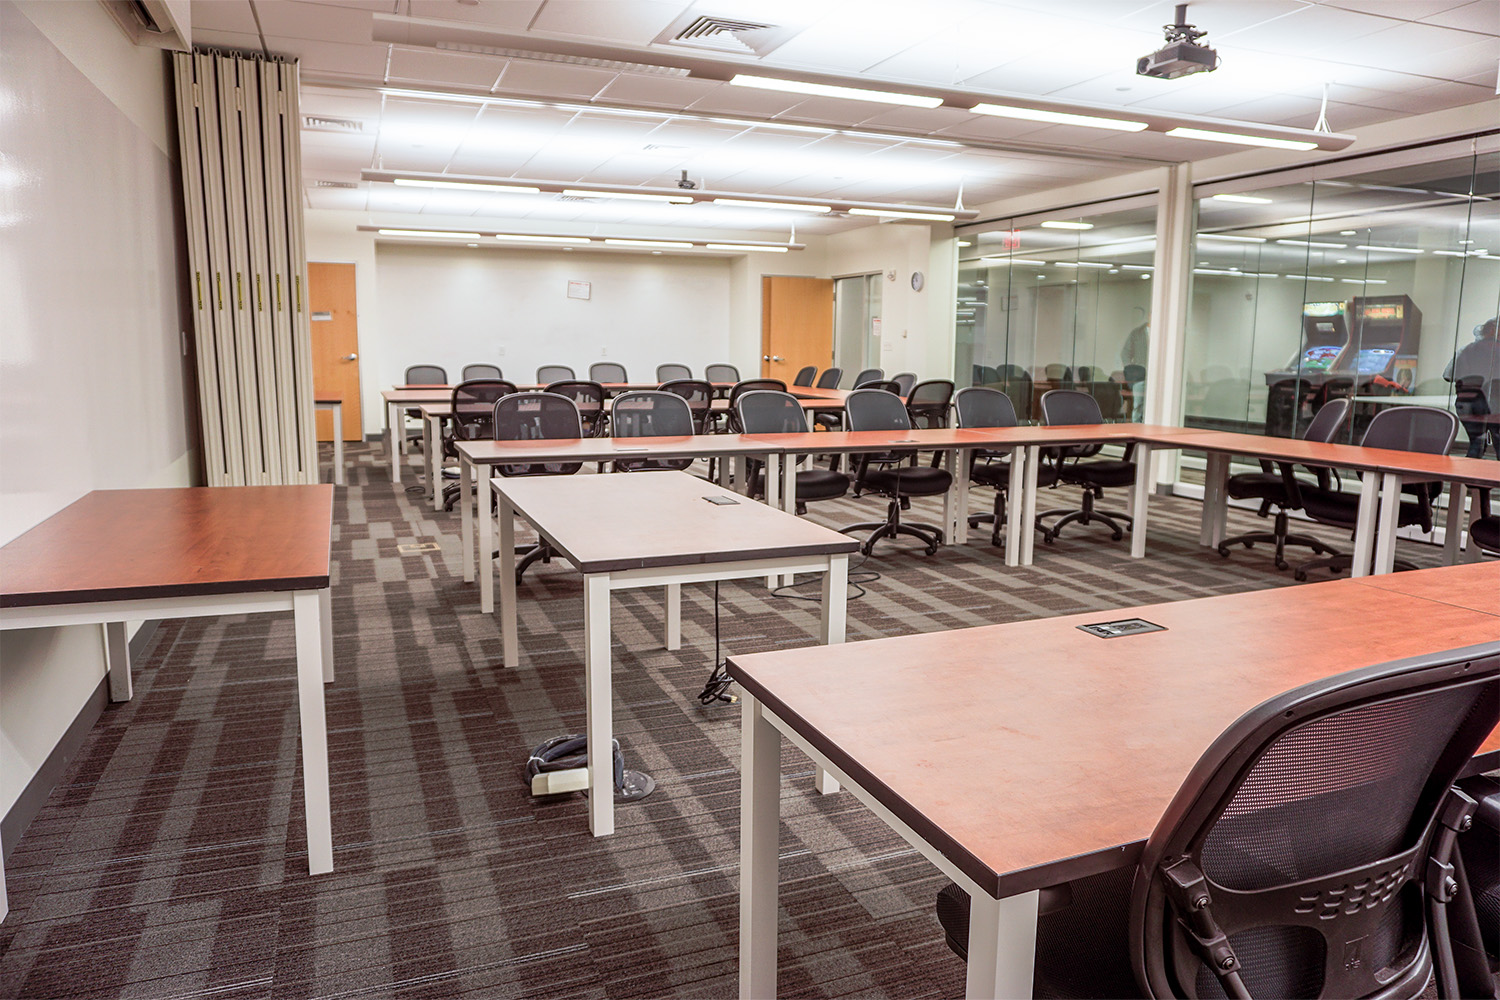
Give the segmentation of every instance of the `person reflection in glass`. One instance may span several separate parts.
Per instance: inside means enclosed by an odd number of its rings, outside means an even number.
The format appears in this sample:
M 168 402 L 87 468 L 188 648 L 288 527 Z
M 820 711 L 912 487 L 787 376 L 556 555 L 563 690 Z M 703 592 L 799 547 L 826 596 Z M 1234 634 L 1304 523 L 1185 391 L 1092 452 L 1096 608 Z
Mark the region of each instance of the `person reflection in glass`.
M 1497 318 L 1492 318 L 1474 327 L 1473 342 L 1460 349 L 1444 371 L 1443 377 L 1455 385 L 1455 410 L 1469 437 L 1468 457 L 1484 457 L 1486 441 L 1490 441 L 1500 458 L 1500 424 L 1495 424 L 1491 402 L 1500 397 L 1500 343 L 1497 339 Z

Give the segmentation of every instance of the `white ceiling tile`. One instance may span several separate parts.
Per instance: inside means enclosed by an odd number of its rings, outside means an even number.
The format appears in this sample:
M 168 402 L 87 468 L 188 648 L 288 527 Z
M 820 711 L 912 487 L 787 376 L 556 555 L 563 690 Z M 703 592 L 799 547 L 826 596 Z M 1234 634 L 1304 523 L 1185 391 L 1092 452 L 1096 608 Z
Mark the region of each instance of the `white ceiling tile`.
M 648 44 L 680 14 L 686 4 L 651 0 L 549 0 L 536 16 L 531 26 L 532 31 L 586 36 L 639 45 Z
M 618 74 L 599 96 L 601 101 L 628 105 L 657 106 L 680 110 L 687 107 L 721 86 L 718 82 L 627 73 Z
M 834 123 L 839 127 L 852 127 L 890 109 L 891 105 L 875 102 L 836 98 L 814 97 L 804 98 L 777 118 L 821 123 L 828 122 Z
M 371 42 L 373 18 L 369 11 L 328 5 L 279 2 L 268 2 L 261 1 L 254 7 L 260 31 L 267 36 L 294 36 L 299 38 L 351 44 L 367 44 Z
M 726 84 L 720 85 L 689 105 L 687 109 L 697 113 L 772 118 L 803 102 L 805 98 L 801 95 L 762 90 Z
M 905 108 L 900 107 L 885 109 L 861 122 L 859 128 L 875 130 L 891 128 L 928 132 L 960 123 L 974 117 L 971 112 L 961 109 L 945 107 L 929 109 Z
M 617 74 L 612 71 L 555 63 L 518 59 L 511 59 L 497 85 L 497 92 L 547 96 L 566 99 L 589 99 L 609 85 Z
M 1356 12 L 1370 13 L 1390 18 L 1412 21 L 1423 20 L 1464 5 L 1467 0 L 1318 0 L 1324 6 Z
M 303 83 L 300 98 L 301 111 L 305 114 L 313 113 L 331 117 L 378 118 L 383 102 L 381 95 L 374 90 L 358 90 L 343 88 L 326 88 Z
M 417 83 L 441 87 L 450 86 L 487 90 L 495 84 L 506 64 L 506 60 L 497 57 L 394 45 L 390 53 L 388 80 L 392 82 Z
M 959 18 L 952 5 L 932 4 L 926 6 L 919 17 L 914 17 L 912 9 L 904 0 L 865 0 L 855 6 L 838 8 L 836 13 L 818 20 L 774 51 L 769 59 L 779 65 L 817 67 L 826 71 L 860 73 L 929 38 L 943 35 Z
M 369 44 L 361 45 L 269 35 L 265 38 L 267 48 L 271 53 L 298 58 L 301 62 L 300 73 L 332 73 L 361 76 L 377 81 L 383 78 L 386 64 L 386 46 L 382 44 Z
M 542 5 L 543 0 L 488 0 L 475 4 L 456 3 L 451 0 L 402 0 L 399 12 L 415 18 L 456 21 L 508 31 L 525 31 Z
M 248 34 L 258 34 L 258 29 L 250 3 L 246 0 L 222 0 L 212 3 L 193 3 L 191 11 L 191 29 L 196 42 L 199 30 L 226 31 Z
M 1391 22 L 1385 18 L 1324 7 L 1308 6 L 1284 16 L 1220 37 L 1210 36 L 1210 42 L 1226 60 L 1237 50 L 1250 49 L 1285 57 L 1296 56 L 1336 59 L 1360 51 L 1355 41 L 1391 27 Z M 1330 39 L 1337 39 L 1337 46 L 1330 46 Z
M 1427 23 L 1495 36 L 1500 34 L 1500 14 L 1493 0 L 1473 0 L 1463 4 L 1424 18 Z

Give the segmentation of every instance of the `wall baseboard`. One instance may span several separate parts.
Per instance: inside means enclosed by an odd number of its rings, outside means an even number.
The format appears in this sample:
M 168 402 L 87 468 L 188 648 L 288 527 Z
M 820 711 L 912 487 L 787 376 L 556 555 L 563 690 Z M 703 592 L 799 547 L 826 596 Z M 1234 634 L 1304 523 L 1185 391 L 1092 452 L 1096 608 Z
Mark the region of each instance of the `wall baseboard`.
M 68 728 L 12 806 L 0 820 L 0 856 L 8 857 L 48 798 L 108 705 L 108 678 L 106 674 L 100 681 Z M 155 619 L 143 622 L 128 644 L 131 663 L 136 663 L 154 638 L 160 622 Z

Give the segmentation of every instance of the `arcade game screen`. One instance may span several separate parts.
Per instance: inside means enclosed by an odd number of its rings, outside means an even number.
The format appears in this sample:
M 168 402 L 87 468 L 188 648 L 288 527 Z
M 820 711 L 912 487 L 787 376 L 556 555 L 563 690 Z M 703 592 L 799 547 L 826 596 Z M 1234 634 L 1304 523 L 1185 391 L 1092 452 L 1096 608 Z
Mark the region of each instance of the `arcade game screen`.
M 1328 370 L 1336 359 L 1343 349 L 1342 345 L 1322 345 L 1309 348 L 1303 353 L 1300 363 L 1300 368 L 1305 371 L 1320 372 Z
M 1356 363 L 1356 371 L 1360 374 L 1379 374 L 1385 371 L 1395 353 L 1394 349 L 1384 348 L 1367 348 L 1359 351 Z

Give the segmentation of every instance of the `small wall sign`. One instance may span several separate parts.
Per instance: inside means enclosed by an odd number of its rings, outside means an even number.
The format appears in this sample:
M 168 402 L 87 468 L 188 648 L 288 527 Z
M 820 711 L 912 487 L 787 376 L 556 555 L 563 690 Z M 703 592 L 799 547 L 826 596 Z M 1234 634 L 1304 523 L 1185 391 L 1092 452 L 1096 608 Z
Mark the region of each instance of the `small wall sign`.
M 591 297 L 591 283 L 587 281 L 570 280 L 567 284 L 567 298 L 589 300 Z

